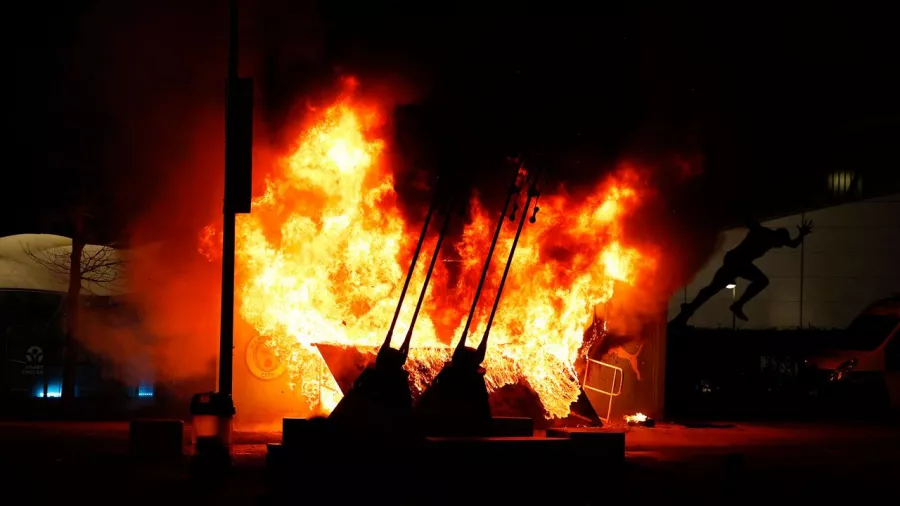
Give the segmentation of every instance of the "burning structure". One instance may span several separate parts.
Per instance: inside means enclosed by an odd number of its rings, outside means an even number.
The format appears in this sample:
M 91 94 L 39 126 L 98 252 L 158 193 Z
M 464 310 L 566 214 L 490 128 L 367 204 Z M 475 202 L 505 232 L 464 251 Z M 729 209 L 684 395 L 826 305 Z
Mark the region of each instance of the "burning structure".
M 350 388 L 341 388 L 346 394 L 328 417 L 335 427 L 343 427 L 345 431 L 371 433 L 373 428 L 376 433 L 396 432 L 400 434 L 415 434 L 416 428 L 413 413 L 412 399 L 409 387 L 409 373 L 403 369 L 407 361 L 416 321 L 418 317 L 452 217 L 457 198 L 453 193 L 444 204 L 444 217 L 436 245 L 426 272 L 425 279 L 405 337 L 399 349 L 392 348 L 391 343 L 395 327 L 426 236 L 431 219 L 443 197 L 439 190 L 434 196 L 426 217 L 389 329 L 374 362 L 363 371 Z
M 645 309 L 628 314 L 626 301 L 610 304 L 620 293 L 634 302 L 653 279 L 659 254 L 652 246 L 629 244 L 624 224 L 628 215 L 652 195 L 637 167 L 623 167 L 589 188 L 545 187 L 540 203 L 541 219 L 527 228 L 517 249 L 515 262 L 504 276 L 505 262 L 482 262 L 491 244 L 494 212 L 476 191 L 468 201 L 465 224 L 448 238 L 454 252 L 443 251 L 433 267 L 413 263 L 406 300 L 418 300 L 430 285 L 426 305 L 396 304 L 412 247 L 409 230 L 422 221 L 415 210 L 404 211 L 389 158 L 390 148 L 386 112 L 355 97 L 352 86 L 330 106 L 312 114 L 305 131 L 268 177 L 264 194 L 254 200 L 251 214 L 237 217 L 237 308 L 255 355 L 268 354 L 272 372 L 284 373 L 296 414 L 330 414 L 358 376 L 376 356 L 393 313 L 398 310 L 394 334 L 408 335 L 415 320 L 415 337 L 408 345 L 409 359 L 404 366 L 415 398 L 426 390 L 457 349 L 474 345 L 485 365 L 484 383 L 490 393 L 523 386 L 539 405 L 541 419 L 567 418 L 587 379 L 578 363 L 589 358 L 585 351 L 585 330 L 594 314 L 638 341 L 635 314 L 650 315 Z M 497 228 L 496 256 L 508 258 L 515 241 L 513 232 Z M 484 290 L 483 300 L 496 300 L 503 277 L 509 286 L 498 309 L 477 304 L 476 291 Z M 203 230 L 201 251 L 212 255 L 218 249 L 216 228 Z M 443 234 L 423 234 L 424 250 L 437 252 Z M 471 338 L 478 333 L 486 337 L 490 326 L 490 348 Z M 624 352 L 628 339 L 606 353 Z M 476 300 L 469 312 L 465 300 Z M 634 371 L 640 375 L 637 357 Z

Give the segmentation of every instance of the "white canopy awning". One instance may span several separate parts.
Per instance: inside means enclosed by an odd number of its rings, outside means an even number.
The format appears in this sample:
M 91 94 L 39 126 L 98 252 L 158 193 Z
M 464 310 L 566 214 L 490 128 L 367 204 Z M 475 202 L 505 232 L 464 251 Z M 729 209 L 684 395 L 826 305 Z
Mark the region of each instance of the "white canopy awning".
M 64 293 L 68 291 L 69 270 L 72 247 L 72 239 L 62 236 L 47 234 L 21 234 L 0 238 L 0 290 L 28 290 Z M 82 254 L 82 294 L 98 296 L 115 296 L 127 293 L 125 262 L 128 252 L 107 246 L 93 245 L 86 245 Z

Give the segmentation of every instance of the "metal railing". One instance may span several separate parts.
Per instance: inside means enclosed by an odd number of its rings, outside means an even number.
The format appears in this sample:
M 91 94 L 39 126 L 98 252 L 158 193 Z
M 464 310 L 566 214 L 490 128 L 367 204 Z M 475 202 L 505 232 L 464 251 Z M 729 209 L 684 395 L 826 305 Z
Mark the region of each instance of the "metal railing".
M 584 390 L 599 393 L 609 397 L 609 402 L 607 412 L 605 417 L 598 414 L 604 423 L 608 423 L 611 415 L 613 399 L 621 394 L 624 380 L 624 374 L 622 368 L 597 360 L 588 358 L 586 361 L 585 370 L 581 385 Z M 603 368 L 608 368 L 613 371 L 611 383 L 608 390 L 588 385 L 588 376 L 591 368 L 591 364 L 596 364 Z

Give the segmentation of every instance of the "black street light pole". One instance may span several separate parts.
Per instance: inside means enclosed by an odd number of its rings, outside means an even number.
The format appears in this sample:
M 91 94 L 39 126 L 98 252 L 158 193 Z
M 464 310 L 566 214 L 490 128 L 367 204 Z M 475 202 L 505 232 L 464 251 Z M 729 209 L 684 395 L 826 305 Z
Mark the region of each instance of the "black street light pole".
M 217 392 L 197 393 L 191 399 L 191 412 L 196 445 L 193 459 L 195 470 L 211 470 L 231 465 L 233 420 L 235 410 L 232 398 L 233 384 L 235 256 L 235 235 L 236 213 L 250 213 L 252 182 L 252 148 L 253 84 L 251 79 L 238 77 L 238 0 L 229 0 L 229 46 L 226 100 L 223 223 L 222 283 L 219 357 L 217 381 Z
M 229 44 L 226 110 L 225 195 L 223 210 L 224 217 L 223 234 L 222 283 L 218 388 L 219 394 L 231 396 L 232 392 L 234 341 L 235 235 L 236 213 L 250 213 L 252 182 L 252 129 L 253 107 L 253 84 L 251 79 L 238 77 L 238 0 L 229 0 Z

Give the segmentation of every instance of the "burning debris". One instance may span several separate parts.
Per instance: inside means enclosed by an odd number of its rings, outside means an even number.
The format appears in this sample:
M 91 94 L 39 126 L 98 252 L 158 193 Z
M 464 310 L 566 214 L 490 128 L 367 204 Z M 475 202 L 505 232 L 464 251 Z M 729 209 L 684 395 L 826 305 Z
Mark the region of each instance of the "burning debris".
M 627 425 L 632 426 L 655 427 L 655 421 L 642 413 L 637 413 L 633 415 L 625 415 L 624 418 Z
M 620 284 L 636 285 L 647 281 L 655 269 L 655 255 L 623 243 L 622 220 L 646 195 L 637 171 L 625 167 L 584 194 L 573 195 L 562 188 L 541 196 L 542 219 L 529 228 L 528 241 L 516 249 L 516 266 L 508 269 L 500 262 L 481 264 L 489 245 L 491 216 L 477 194 L 469 201 L 469 218 L 455 244 L 454 262 L 437 262 L 434 267 L 410 269 L 409 296 L 420 300 L 430 285 L 429 304 L 414 308 L 397 296 L 411 250 L 408 231 L 412 217 L 404 215 L 395 187 L 394 175 L 387 163 L 383 112 L 348 93 L 318 114 L 268 178 L 265 193 L 254 201 L 252 214 L 237 216 L 237 296 L 241 318 L 255 328 L 275 354 L 286 363 L 293 388 L 298 388 L 327 415 L 347 393 L 331 374 L 322 376 L 324 347 L 340 347 L 374 351 L 383 343 L 385 326 L 400 305 L 394 333 L 409 337 L 415 324 L 415 339 L 408 344 L 405 366 L 414 393 L 425 391 L 447 361 L 462 363 L 470 333 L 479 332 L 484 336 L 471 356 L 473 367 L 483 361 L 486 390 L 495 391 L 507 385 L 526 384 L 537 395 L 548 418 L 565 418 L 582 392 L 575 365 L 582 347 L 585 321 L 595 308 L 611 300 Z M 505 294 L 503 308 L 478 308 L 466 314 L 459 301 L 472 300 L 480 288 L 499 297 L 501 273 L 515 289 Z M 511 255 L 516 239 L 503 233 L 493 238 L 499 254 Z M 426 237 L 423 248 L 435 251 L 440 237 Z M 461 335 L 459 342 L 448 342 L 440 336 Z M 202 236 L 208 244 L 216 234 L 206 230 Z M 490 332 L 491 348 L 485 346 Z

